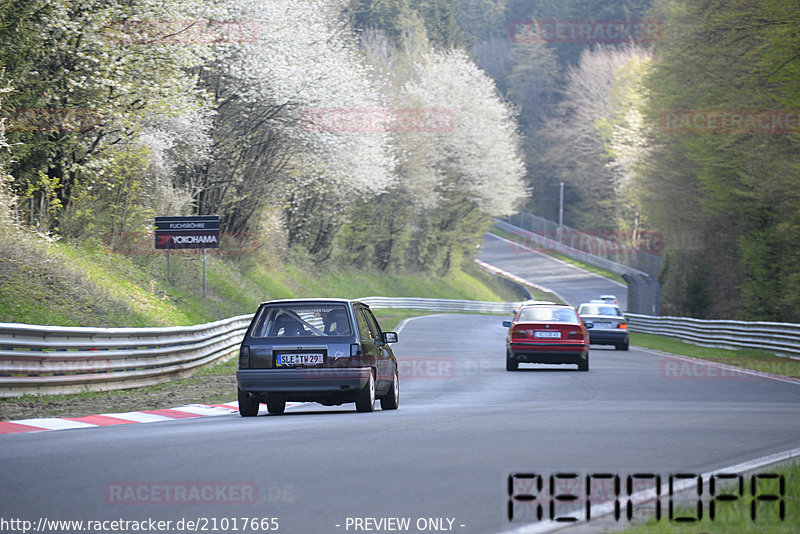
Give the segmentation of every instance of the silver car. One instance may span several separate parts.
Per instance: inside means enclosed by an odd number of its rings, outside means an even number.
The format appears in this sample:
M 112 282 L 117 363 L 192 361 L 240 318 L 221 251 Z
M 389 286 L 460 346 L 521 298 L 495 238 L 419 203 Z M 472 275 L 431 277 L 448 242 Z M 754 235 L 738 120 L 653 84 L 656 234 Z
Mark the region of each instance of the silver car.
M 588 329 L 591 344 L 598 345 L 613 345 L 618 350 L 629 350 L 629 339 L 627 327 L 627 321 L 622 311 L 617 305 L 594 301 L 579 305 L 578 313 Z

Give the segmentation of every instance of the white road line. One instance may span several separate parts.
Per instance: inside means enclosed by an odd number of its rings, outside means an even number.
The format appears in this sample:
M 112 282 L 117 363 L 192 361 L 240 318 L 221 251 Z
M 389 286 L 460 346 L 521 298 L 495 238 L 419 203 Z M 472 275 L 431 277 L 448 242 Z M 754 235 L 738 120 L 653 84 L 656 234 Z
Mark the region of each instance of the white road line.
M 419 319 L 433 317 L 443 315 L 445 314 L 438 313 L 434 314 L 428 315 L 410 317 L 402 320 L 394 331 L 398 334 L 404 329 L 408 322 Z
M 56 418 L 34 418 L 32 419 L 16 420 L 11 422 L 19 424 L 32 426 L 49 430 L 56 430 L 78 428 L 95 428 L 97 425 L 82 422 Z
M 488 263 L 481 260 L 477 260 L 483 265 L 498 272 L 502 273 L 506 273 L 512 276 L 516 279 L 520 280 L 524 283 L 536 288 L 542 291 L 548 292 L 554 294 L 558 298 L 565 303 L 569 302 L 560 294 L 557 291 L 533 282 L 503 270 L 494 265 Z
M 189 405 L 173 408 L 172 409 L 204 416 L 228 415 L 239 408 L 231 409 L 193 404 L 195 405 Z
M 126 412 L 124 413 L 113 413 L 99 414 L 120 419 L 133 421 L 139 423 L 145 423 L 174 420 L 175 419 L 159 415 L 140 412 Z
M 489 232 L 488 235 L 502 241 L 527 250 L 535 254 L 543 256 L 573 269 L 576 269 L 584 273 L 603 279 L 603 280 L 617 285 L 623 288 L 627 288 L 627 285 L 620 282 L 582 268 L 554 257 L 531 248 L 527 246 L 507 239 L 496 235 Z
M 756 470 L 794 458 L 800 457 L 800 448 L 788 450 L 712 471 L 699 475 L 702 480 L 708 480 L 711 476 L 723 474 L 738 474 Z M 501 531 L 501 534 L 544 534 L 564 530 L 588 523 L 585 519 L 587 513 L 583 509 L 563 517 L 572 517 L 578 520 L 569 523 L 546 520 L 539 522 L 526 524 L 514 529 Z M 595 520 L 608 515 L 614 512 L 614 503 L 603 503 L 591 507 L 589 516 Z M 638 492 L 629 497 L 625 496 L 626 500 L 630 499 L 633 504 L 639 504 L 654 500 L 656 496 L 655 489 Z M 697 478 L 694 478 L 673 484 L 672 491 L 677 494 L 695 487 Z M 661 488 L 661 495 L 669 495 L 669 483 L 664 483 Z

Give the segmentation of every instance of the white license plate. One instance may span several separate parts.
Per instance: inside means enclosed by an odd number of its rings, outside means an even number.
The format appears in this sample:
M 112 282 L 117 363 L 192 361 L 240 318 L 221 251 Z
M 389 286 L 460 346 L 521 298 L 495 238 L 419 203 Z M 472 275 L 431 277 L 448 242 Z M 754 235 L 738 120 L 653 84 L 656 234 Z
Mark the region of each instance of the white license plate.
M 304 353 L 300 354 L 277 354 L 277 365 L 322 365 L 324 362 L 324 353 Z
M 554 331 L 549 330 L 545 331 L 534 331 L 534 337 L 536 338 L 561 339 L 561 331 Z
M 594 324 L 594 328 L 601 329 L 611 329 L 612 327 L 612 323 L 606 322 L 595 322 Z

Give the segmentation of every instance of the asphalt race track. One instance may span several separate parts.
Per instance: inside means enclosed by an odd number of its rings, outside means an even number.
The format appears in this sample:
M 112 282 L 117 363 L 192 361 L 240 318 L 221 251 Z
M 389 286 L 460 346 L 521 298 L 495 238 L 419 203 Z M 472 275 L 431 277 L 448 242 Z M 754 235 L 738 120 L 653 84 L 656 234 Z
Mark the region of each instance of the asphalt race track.
M 625 311 L 627 300 L 627 286 L 619 282 L 586 271 L 575 266 L 499 237 L 490 234 L 485 237 L 478 259 L 549 289 L 557 294 L 568 303 L 576 307 L 581 303 L 606 294 L 612 294 L 617 296 L 619 306 Z
M 172 521 L 170 532 L 192 531 L 185 521 L 201 521 L 197 531 L 224 531 L 305 533 L 384 532 L 501 532 L 524 524 L 507 521 L 507 479 L 512 472 L 565 473 L 607 472 L 702 473 L 800 447 L 800 384 L 729 372 L 635 349 L 625 352 L 593 347 L 589 373 L 576 371 L 575 366 L 522 366 L 520 372 L 505 372 L 503 316 L 438 315 L 409 320 L 402 328 L 396 350 L 401 366 L 400 410 L 358 414 L 351 405 L 331 409 L 313 404 L 289 409 L 285 415 L 242 418 L 236 415 L 39 433 L 0 435 L 0 518 L 30 520 L 153 520 Z M 547 258 L 538 260 L 487 239 L 481 259 L 547 286 L 558 278 Z M 600 278 L 570 271 L 556 290 L 574 303 L 609 291 Z M 244 518 L 277 518 L 277 529 L 268 522 L 243 530 Z M 610 286 L 618 297 L 624 297 L 624 287 Z M 173 528 L 182 519 L 183 530 Z

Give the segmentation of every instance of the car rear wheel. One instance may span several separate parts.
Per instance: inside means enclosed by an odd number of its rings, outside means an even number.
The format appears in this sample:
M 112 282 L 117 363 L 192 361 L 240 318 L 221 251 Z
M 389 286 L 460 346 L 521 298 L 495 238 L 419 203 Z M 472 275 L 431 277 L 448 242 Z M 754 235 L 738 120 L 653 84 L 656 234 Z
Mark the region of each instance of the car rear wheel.
M 269 414 L 279 415 L 284 413 L 286 405 L 286 400 L 281 398 L 279 399 L 271 399 L 267 398 L 267 408 Z
M 509 371 L 517 371 L 518 369 L 518 361 L 512 359 L 510 352 L 507 351 L 506 364 L 506 370 Z
M 237 387 L 239 412 L 241 416 L 248 417 L 257 416 L 259 409 L 259 403 L 257 398 L 253 397 L 248 399 L 246 393 Z
M 616 350 L 628 351 L 629 349 L 629 342 L 624 342 L 626 343 L 614 345 Z
M 370 412 L 374 411 L 375 395 L 375 384 L 373 375 L 370 373 L 368 384 L 357 394 L 355 403 L 357 412 Z
M 386 395 L 380 398 L 381 410 L 394 410 L 398 408 L 399 404 L 399 379 L 397 371 L 395 371 L 392 385 Z
M 586 358 L 584 361 L 578 363 L 578 370 L 581 371 L 588 371 L 589 369 L 589 365 L 588 354 Z

